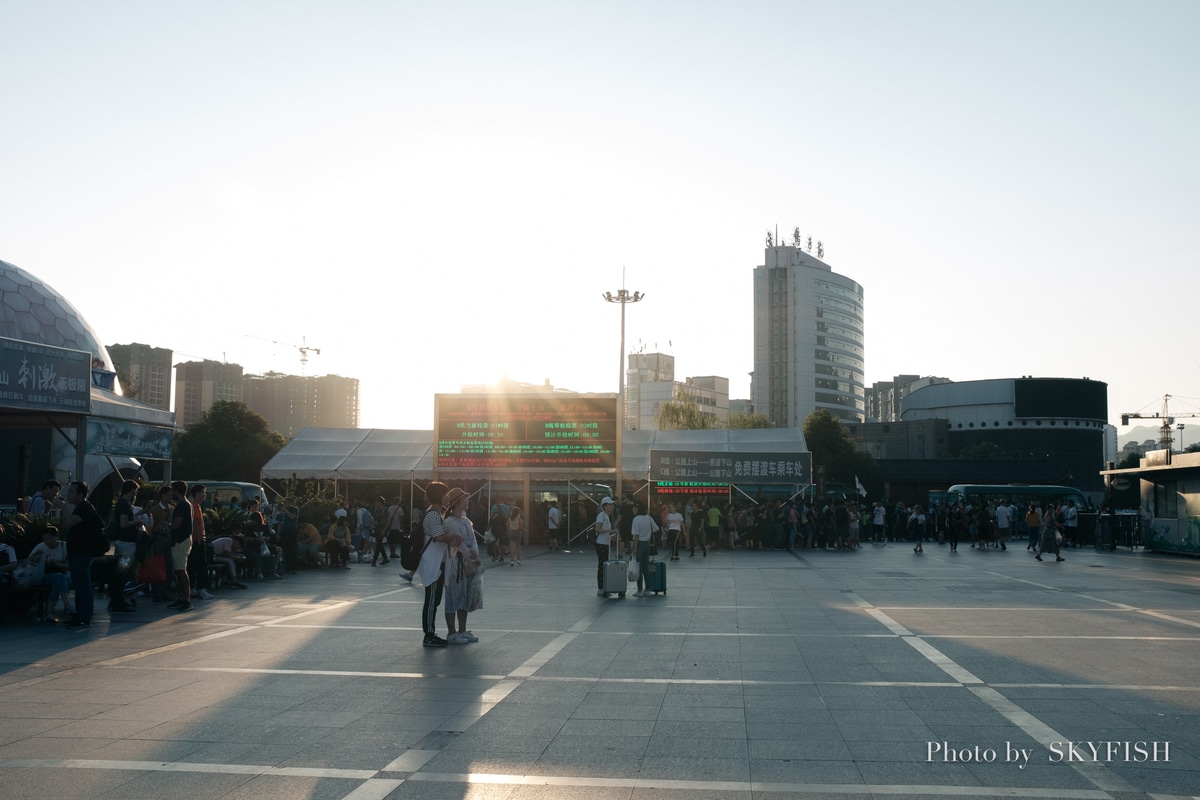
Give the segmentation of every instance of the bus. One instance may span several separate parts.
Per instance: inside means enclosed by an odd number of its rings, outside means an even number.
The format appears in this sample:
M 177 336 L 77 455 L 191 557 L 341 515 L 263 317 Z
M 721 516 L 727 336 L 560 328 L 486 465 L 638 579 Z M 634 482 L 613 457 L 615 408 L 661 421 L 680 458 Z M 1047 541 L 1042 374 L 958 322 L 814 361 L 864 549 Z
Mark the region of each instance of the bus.
M 1080 490 L 1073 487 L 1053 485 L 997 484 L 957 484 L 950 487 L 944 494 L 943 500 L 948 503 L 965 502 L 975 505 L 990 500 L 994 503 L 1002 499 L 1019 508 L 1026 509 L 1031 502 L 1044 506 L 1053 501 L 1064 503 L 1069 500 L 1074 500 L 1077 508 L 1082 512 L 1089 507 L 1086 498 Z
M 1065 503 L 1069 500 L 1073 500 L 1078 511 L 1079 529 L 1075 544 L 1091 544 L 1095 531 L 1096 513 L 1090 510 L 1086 496 L 1078 488 L 1055 485 L 992 484 L 957 484 L 947 488 L 942 501 L 948 503 L 964 502 L 977 506 L 990 500 L 995 503 L 1004 498 L 1019 511 L 1018 519 L 1024 521 L 1024 511 L 1032 503 L 1045 508 L 1052 503 Z

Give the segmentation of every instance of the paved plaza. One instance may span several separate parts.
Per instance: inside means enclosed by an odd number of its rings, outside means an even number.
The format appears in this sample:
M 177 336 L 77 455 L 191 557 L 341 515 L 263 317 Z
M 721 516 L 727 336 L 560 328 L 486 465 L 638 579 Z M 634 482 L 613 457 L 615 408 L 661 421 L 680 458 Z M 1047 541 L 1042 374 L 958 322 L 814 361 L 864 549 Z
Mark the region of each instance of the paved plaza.
M 595 595 L 595 554 L 538 552 L 521 567 L 493 567 L 485 576 L 485 609 L 470 617 L 480 643 L 422 648 L 419 615 L 422 592 L 401 580 L 395 567 L 310 572 L 201 603 L 189 614 L 172 614 L 144 599 L 138 614 L 109 621 L 102 611 L 90 631 L 12 621 L 0 627 L 0 794 L 5 800 L 95 798 L 182 800 L 451 798 L 633 800 L 680 798 L 1170 798 L 1200 796 L 1200 562 L 1172 557 L 1072 550 L 1064 563 L 1036 563 L 1019 543 L 1005 552 L 926 546 L 922 557 L 900 543 L 855 552 L 724 552 L 671 563 L 666 596 L 604 600 Z

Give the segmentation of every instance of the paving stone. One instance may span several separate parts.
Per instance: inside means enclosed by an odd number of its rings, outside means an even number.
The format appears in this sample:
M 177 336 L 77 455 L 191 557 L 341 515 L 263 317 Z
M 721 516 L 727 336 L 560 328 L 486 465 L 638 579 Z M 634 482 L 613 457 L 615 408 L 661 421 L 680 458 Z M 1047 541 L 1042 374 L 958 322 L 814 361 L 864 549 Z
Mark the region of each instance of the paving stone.
M 1110 765 L 1106 771 L 1142 792 L 1183 796 L 1200 784 L 1200 672 L 1195 627 L 1170 618 L 1200 622 L 1190 594 L 1173 589 L 1191 562 L 1096 555 L 1109 569 L 1103 586 L 1074 559 L 1049 588 L 1029 583 L 1029 559 L 951 559 L 931 546 L 918 564 L 900 548 L 871 548 L 855 554 L 738 552 L 686 560 L 672 569 L 670 597 L 600 602 L 588 588 L 595 575 L 592 555 L 530 553 L 523 570 L 489 570 L 487 608 L 471 618 L 479 644 L 434 651 L 420 646 L 419 595 L 380 570 L 353 569 L 343 576 L 307 573 L 208 603 L 186 618 L 147 604 L 137 625 L 98 624 L 83 637 L 47 626 L 6 625 L 0 656 L 0 686 L 9 687 L 0 710 L 0 780 L 6 800 L 42 799 L 52 775 L 56 798 L 341 800 L 355 791 L 378 800 L 454 798 L 628 800 L 826 796 L 819 787 L 836 784 L 839 798 L 868 797 L 872 786 L 900 785 L 905 798 L 952 795 L 955 787 L 984 786 L 998 794 L 1096 788 L 1078 769 L 1046 762 L 1049 751 L 996 706 L 1009 704 L 1067 738 L 1170 741 L 1171 763 Z M 1026 748 L 1033 753 L 1029 766 L 931 761 L 929 748 L 945 741 L 955 748 Z M 930 647 L 986 683 L 963 685 L 928 657 Z M 316 598 L 347 605 L 297 618 Z M 880 621 L 887 616 L 920 638 L 903 640 Z M 1125 611 L 1091 596 L 1153 610 L 1160 617 Z M 1050 608 L 1056 627 L 1034 626 Z

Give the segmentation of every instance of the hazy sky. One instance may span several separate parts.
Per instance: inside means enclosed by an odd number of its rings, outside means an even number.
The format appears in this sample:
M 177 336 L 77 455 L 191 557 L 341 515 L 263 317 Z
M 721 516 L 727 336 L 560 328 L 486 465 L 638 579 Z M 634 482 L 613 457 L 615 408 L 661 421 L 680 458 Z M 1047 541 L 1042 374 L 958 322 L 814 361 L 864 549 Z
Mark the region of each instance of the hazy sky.
M 752 277 L 769 227 L 821 240 L 828 264 L 865 286 L 867 383 L 915 372 L 960 380 L 1021 375 L 1087 377 L 1108 382 L 1110 415 L 1157 408 L 1163 393 L 1177 397 L 1173 411 L 1200 411 L 1200 356 L 1195 351 L 1200 241 L 1200 158 L 1197 154 L 1200 3 L 1190 2 L 413 2 L 2 2 L 0 6 L 0 257 L 38 275 L 68 297 L 107 343 L 139 341 L 174 349 L 178 359 L 224 358 L 254 371 L 300 371 L 299 352 L 260 339 L 314 346 L 307 373 L 359 377 L 364 427 L 429 428 L 435 393 L 508 377 L 584 391 L 617 391 L 619 310 L 600 297 L 625 283 L 648 297 L 628 310 L 627 345 L 676 355 L 678 375 L 727 375 L 733 397 L 748 397 L 752 354 Z

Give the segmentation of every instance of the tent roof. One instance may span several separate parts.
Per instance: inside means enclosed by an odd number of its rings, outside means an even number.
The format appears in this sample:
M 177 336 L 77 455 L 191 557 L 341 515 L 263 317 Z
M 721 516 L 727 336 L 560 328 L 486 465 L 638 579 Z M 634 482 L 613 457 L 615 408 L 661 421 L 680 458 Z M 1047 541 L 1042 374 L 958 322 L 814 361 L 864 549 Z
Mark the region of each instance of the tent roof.
M 93 387 L 91 393 L 91 416 L 165 427 L 174 427 L 174 414 L 142 402 L 121 396 L 109 391 Z
M 773 429 L 657 430 L 638 430 L 626 431 L 623 441 L 622 464 L 624 475 L 628 477 L 647 476 L 650 469 L 650 451 L 656 450 L 768 453 L 808 452 L 802 432 L 800 428 L 777 428 Z
M 432 478 L 432 431 L 369 429 L 342 429 L 305 427 L 262 468 L 263 479 L 313 478 L 348 480 L 392 480 L 413 477 Z
M 429 479 L 433 476 L 433 430 L 341 429 L 306 427 L 263 467 L 263 479 L 313 478 L 347 480 L 400 480 L 412 478 Z M 626 431 L 623 441 L 623 473 L 630 478 L 649 474 L 651 450 L 668 450 L 759 453 L 772 452 L 808 452 L 799 428 L 757 429 L 670 431 Z

